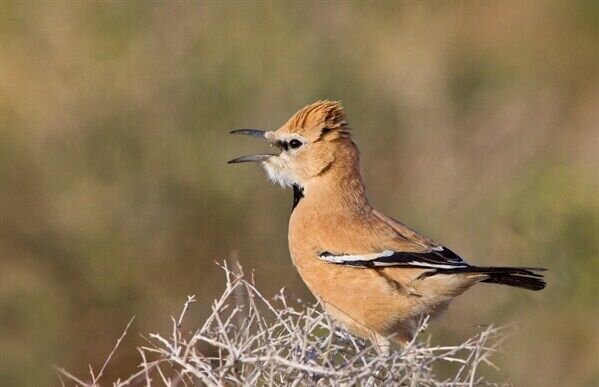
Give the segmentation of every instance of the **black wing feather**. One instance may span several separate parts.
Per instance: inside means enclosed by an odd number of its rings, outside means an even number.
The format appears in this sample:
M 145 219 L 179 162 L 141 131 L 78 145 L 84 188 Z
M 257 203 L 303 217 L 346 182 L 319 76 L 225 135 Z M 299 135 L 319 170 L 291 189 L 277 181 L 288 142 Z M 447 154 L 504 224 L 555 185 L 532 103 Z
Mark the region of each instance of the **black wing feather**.
M 408 252 L 395 252 L 387 250 L 379 253 L 361 255 L 341 254 L 333 254 L 329 252 L 324 252 L 319 255 L 321 259 L 331 263 L 359 267 L 405 267 L 431 269 L 420 276 L 424 278 L 440 274 L 448 275 L 455 274 L 466 274 L 471 273 L 484 274 L 489 276 L 481 282 L 502 284 L 532 290 L 542 290 L 546 285 L 540 272 L 546 270 L 542 268 L 518 267 L 483 267 L 471 266 L 455 253 L 443 246 L 424 253 Z
M 321 259 L 338 264 L 361 267 L 395 266 L 440 269 L 462 268 L 470 266 L 464 260 L 452 251 L 444 247 L 422 253 L 412 252 L 393 252 L 389 251 L 381 252 L 380 255 L 363 259 L 359 259 L 361 255 L 339 254 L 333 254 L 327 251 L 323 252 L 319 255 Z

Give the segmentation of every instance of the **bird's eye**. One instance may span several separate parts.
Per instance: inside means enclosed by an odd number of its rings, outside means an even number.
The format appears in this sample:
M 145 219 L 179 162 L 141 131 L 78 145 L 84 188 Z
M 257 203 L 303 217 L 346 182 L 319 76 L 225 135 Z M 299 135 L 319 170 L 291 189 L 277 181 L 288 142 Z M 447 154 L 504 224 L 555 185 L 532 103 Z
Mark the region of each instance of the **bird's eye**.
M 302 144 L 302 142 L 296 139 L 292 139 L 289 143 L 289 146 L 293 149 L 299 148 Z

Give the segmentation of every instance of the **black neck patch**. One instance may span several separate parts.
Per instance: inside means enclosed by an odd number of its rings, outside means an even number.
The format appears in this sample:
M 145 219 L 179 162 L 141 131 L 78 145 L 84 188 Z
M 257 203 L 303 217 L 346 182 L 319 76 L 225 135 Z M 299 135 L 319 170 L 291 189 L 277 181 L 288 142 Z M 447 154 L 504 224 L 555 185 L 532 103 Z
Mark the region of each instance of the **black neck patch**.
M 295 184 L 291 187 L 293 187 L 293 202 L 292 213 L 294 209 L 295 209 L 299 202 L 304 196 L 303 192 L 304 190 L 303 188 Z

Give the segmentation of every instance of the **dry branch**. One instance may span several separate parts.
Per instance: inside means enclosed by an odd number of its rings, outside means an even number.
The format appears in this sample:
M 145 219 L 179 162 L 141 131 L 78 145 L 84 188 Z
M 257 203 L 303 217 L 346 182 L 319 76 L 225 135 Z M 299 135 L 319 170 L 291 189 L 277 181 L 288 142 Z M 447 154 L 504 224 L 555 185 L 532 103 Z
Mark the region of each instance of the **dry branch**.
M 113 383 L 113 387 L 126 387 L 144 385 L 166 386 L 275 385 L 358 385 L 457 386 L 495 385 L 480 375 L 481 368 L 496 367 L 491 361 L 491 356 L 499 350 L 512 328 L 488 326 L 471 338 L 456 346 L 432 346 L 413 340 L 407 347 L 385 356 L 378 353 L 371 344 L 354 337 L 336 325 L 317 305 L 291 307 L 283 291 L 270 301 L 257 290 L 253 281 L 245 280 L 240 266 L 232 270 L 224 263 L 226 286 L 223 295 L 212 304 L 212 313 L 196 331 L 182 332 L 181 327 L 186 313 L 195 300 L 195 296 L 189 296 L 179 317 L 172 319 L 172 334 L 168 338 L 159 334 L 150 334 L 146 346 L 139 347 L 141 362 L 137 372 Z M 91 382 L 87 383 L 62 369 L 57 369 L 62 376 L 79 386 L 98 386 L 98 381 L 113 354 L 113 350 L 97 375 L 90 368 Z M 434 374 L 433 366 L 445 362 L 458 364 L 459 368 L 450 379 L 441 380 Z M 420 332 L 427 328 L 427 319 L 423 319 Z M 119 345 L 126 333 L 126 328 L 114 349 Z

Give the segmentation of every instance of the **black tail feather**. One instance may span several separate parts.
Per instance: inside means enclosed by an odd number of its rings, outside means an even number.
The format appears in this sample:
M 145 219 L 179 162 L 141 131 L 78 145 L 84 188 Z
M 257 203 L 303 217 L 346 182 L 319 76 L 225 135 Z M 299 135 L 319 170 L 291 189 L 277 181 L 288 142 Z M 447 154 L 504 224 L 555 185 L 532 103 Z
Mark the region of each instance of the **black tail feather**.
M 509 286 L 517 287 L 530 290 L 537 291 L 544 289 L 546 285 L 545 281 L 537 276 L 526 276 L 518 274 L 510 274 L 501 273 L 497 274 L 491 274 L 489 278 L 482 281 L 482 282 L 489 283 L 501 284 Z
M 475 273 L 487 274 L 489 277 L 481 281 L 487 283 L 501 284 L 535 291 L 542 290 L 546 285 L 542 275 L 537 273 L 547 269 L 541 268 L 515 267 L 479 267 L 471 266 L 469 267 L 443 270 L 439 270 L 439 274 Z

